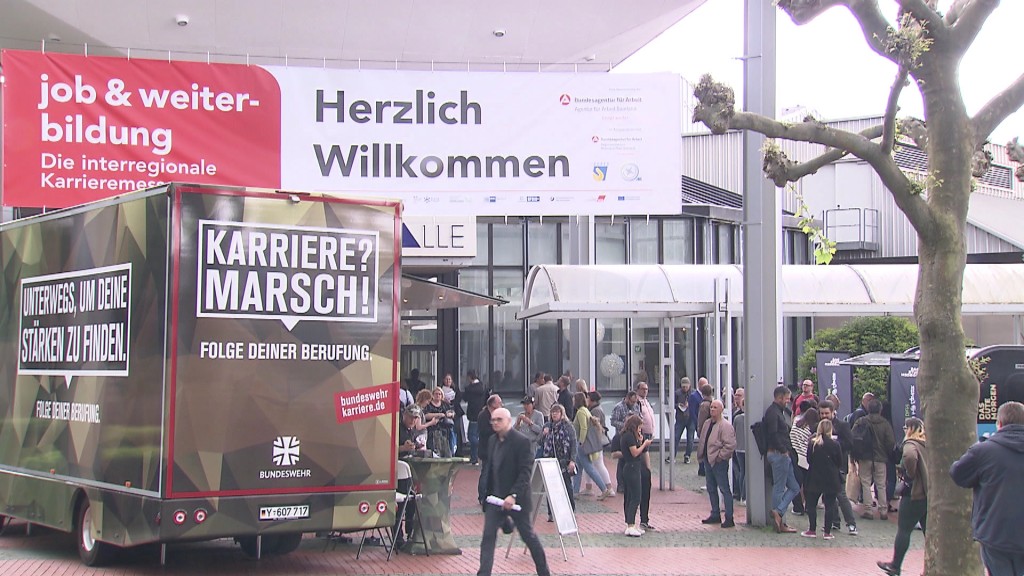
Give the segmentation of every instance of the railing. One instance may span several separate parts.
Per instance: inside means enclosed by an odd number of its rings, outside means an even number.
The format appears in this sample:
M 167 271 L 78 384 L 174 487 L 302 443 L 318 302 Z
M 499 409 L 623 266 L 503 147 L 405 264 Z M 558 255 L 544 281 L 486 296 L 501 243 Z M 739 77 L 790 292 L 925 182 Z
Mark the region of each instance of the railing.
M 849 250 L 874 251 L 879 248 L 879 211 L 871 208 L 839 208 L 824 211 L 825 233 L 828 238 L 836 242 L 836 250 Z

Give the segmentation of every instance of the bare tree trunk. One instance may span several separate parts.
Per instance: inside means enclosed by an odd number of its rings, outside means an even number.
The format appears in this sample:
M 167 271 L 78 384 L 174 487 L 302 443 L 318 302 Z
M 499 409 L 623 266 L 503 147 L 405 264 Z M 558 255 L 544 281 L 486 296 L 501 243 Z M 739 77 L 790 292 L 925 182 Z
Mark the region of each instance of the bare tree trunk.
M 918 286 L 929 286 L 929 290 L 918 290 L 916 312 L 921 335 L 920 392 L 926 419 L 928 454 L 927 466 L 928 482 L 928 514 L 925 573 L 929 576 L 966 576 L 982 574 L 978 548 L 969 536 L 971 532 L 971 492 L 955 486 L 948 473 L 951 464 L 976 438 L 978 383 L 966 364 L 963 331 L 961 326 L 960 299 L 965 250 L 956 246 L 921 246 Z
M 925 90 L 927 107 L 943 109 L 944 114 L 934 115 L 929 123 L 929 165 L 943 170 L 931 169 L 928 201 L 936 215 L 933 230 L 919 230 L 919 273 L 915 304 L 915 315 L 921 335 L 921 359 L 918 379 L 926 424 L 928 451 L 928 529 L 926 537 L 925 573 L 929 576 L 981 576 L 982 570 L 978 547 L 971 538 L 971 492 L 954 485 L 948 472 L 951 465 L 976 439 L 978 383 L 967 365 L 961 315 L 963 276 L 966 264 L 966 215 L 971 184 L 970 157 L 972 149 L 966 115 L 955 113 L 962 105 L 954 86 L 935 86 Z M 951 79 L 956 72 L 952 71 L 935 78 Z

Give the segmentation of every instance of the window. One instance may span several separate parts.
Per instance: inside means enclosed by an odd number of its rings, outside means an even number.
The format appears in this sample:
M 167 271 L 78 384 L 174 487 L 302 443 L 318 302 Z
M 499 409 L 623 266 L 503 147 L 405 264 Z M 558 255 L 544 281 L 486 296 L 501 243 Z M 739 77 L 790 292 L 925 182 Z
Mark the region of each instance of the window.
M 597 356 L 597 380 L 596 385 L 598 390 L 623 392 L 627 390 L 631 374 L 628 373 L 629 365 L 626 319 L 601 319 L 596 322 L 597 327 L 595 336 Z
M 528 266 L 543 264 L 560 264 L 559 252 L 560 225 L 556 222 L 549 221 L 544 223 L 532 222 L 527 223 L 527 242 Z
M 659 251 L 659 220 L 652 220 L 635 219 L 630 221 L 630 263 L 637 264 L 660 264 Z
M 626 228 L 625 223 L 620 222 L 614 223 L 608 222 L 595 224 L 596 250 L 596 264 L 626 264 Z
M 459 314 L 459 369 L 463 375 L 469 370 L 476 370 L 484 381 L 490 368 L 491 348 L 491 340 L 489 336 L 489 308 L 485 307 L 461 308 Z M 490 293 L 486 268 L 468 268 L 460 271 L 458 285 L 467 290 L 482 293 Z
M 493 240 L 493 265 L 498 266 L 522 266 L 524 261 L 523 256 L 523 226 L 521 222 L 516 221 L 508 224 L 498 223 L 491 224 Z
M 692 264 L 696 262 L 696 251 L 694 231 L 694 220 L 688 219 L 667 219 L 663 221 L 663 236 L 664 264 Z

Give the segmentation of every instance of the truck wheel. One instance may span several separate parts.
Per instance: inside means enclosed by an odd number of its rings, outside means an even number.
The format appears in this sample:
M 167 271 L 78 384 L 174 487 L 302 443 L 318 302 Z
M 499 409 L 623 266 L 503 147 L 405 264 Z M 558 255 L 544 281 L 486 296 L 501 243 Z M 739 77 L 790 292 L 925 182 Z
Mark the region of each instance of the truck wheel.
M 303 535 L 302 533 L 290 533 L 276 536 L 276 544 L 272 550 L 265 548 L 271 553 L 275 555 L 285 555 L 295 551 L 300 546 Z M 267 544 L 267 537 L 264 535 L 264 543 Z
M 262 541 L 261 558 L 276 555 L 283 555 L 288 554 L 296 550 L 301 543 L 302 537 L 302 533 L 289 533 L 287 534 L 263 534 Z M 244 554 L 252 559 L 257 557 L 256 536 L 248 536 L 246 537 L 240 537 L 236 539 Z
M 113 555 L 113 549 L 111 545 L 99 541 L 94 538 L 91 532 L 93 522 L 90 502 L 85 498 L 79 507 L 76 521 L 78 550 L 81 561 L 88 566 L 101 566 L 109 562 Z
M 244 554 L 248 557 L 253 558 L 257 558 L 257 537 L 255 536 L 236 537 L 236 540 Z M 263 542 L 263 552 L 267 550 L 268 539 L 264 535 Z

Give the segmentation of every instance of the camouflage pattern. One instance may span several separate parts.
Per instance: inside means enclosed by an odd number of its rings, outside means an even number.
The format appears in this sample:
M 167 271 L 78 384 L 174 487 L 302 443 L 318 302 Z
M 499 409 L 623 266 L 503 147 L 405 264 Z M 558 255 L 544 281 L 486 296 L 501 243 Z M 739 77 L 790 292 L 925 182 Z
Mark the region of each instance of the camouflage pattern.
M 395 238 L 400 208 L 398 203 L 187 185 L 172 185 L 5 225 L 0 234 L 0 257 L 4 263 L 0 316 L 0 513 L 70 531 L 78 498 L 90 498 L 95 538 L 122 545 L 179 539 L 371 527 L 393 523 L 398 309 L 393 295 L 398 268 Z M 272 518 L 287 506 L 309 506 L 293 519 Z M 71 290 L 79 301 L 74 307 L 51 304 Z M 277 263 L 264 261 L 273 248 L 258 246 L 268 238 L 277 243 Z M 234 244 L 210 247 L 217 238 L 234 240 Z M 286 314 L 267 312 L 271 304 L 287 308 Z

